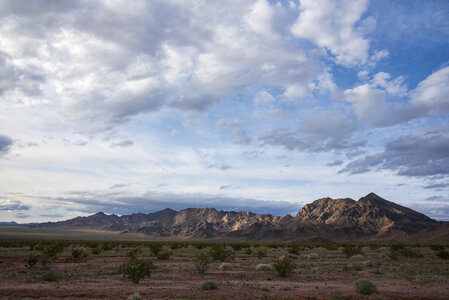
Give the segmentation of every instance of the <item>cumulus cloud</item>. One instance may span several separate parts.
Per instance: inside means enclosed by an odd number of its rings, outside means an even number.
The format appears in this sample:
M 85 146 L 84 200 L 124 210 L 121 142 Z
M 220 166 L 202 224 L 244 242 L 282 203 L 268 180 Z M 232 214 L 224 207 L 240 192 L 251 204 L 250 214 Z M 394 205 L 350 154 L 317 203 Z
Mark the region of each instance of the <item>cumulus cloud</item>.
M 234 144 L 238 144 L 242 145 L 251 143 L 252 139 L 247 133 L 246 131 L 236 128 L 234 128 L 232 132 L 232 136 L 234 137 Z
M 26 205 L 24 204 L 20 201 L 15 201 L 0 199 L 0 211 L 23 211 L 28 210 L 32 207 L 30 205 Z
M 374 169 L 389 170 L 394 172 L 399 175 L 412 177 L 449 176 L 449 158 L 447 154 L 449 153 L 449 135 L 430 133 L 422 136 L 403 136 L 388 142 L 385 147 L 384 151 L 376 154 L 367 156 L 361 159 L 356 160 L 350 163 L 343 169 L 339 172 L 348 172 L 352 174 L 364 173 Z
M 227 96 L 244 91 L 246 87 L 263 82 L 267 85 L 295 94 L 311 84 L 323 70 L 322 64 L 297 46 L 296 39 L 286 38 L 297 13 L 295 5 L 283 4 L 273 4 L 264 0 L 253 2 L 232 2 L 224 9 L 220 3 L 201 4 L 162 1 L 140 2 L 130 5 L 122 1 L 111 2 L 107 1 L 59 3 L 48 2 L 26 6 L 16 1 L 3 1 L 0 17 L 4 25 L 0 30 L 3 42 L 0 46 L 0 63 L 3 74 L 9 81 L 0 87 L 0 92 L 8 99 L 15 99 L 18 95 L 6 94 L 7 90 L 23 93 L 22 98 L 44 98 L 63 108 L 66 118 L 77 121 L 81 130 L 86 126 L 90 130 L 106 130 L 143 113 L 155 112 L 165 106 L 187 111 L 192 110 L 203 111 Z M 196 9 L 200 4 L 202 9 Z
M 9 137 L 4 135 L 0 135 L 0 156 L 4 155 L 9 152 L 10 147 L 13 143 L 13 140 Z
M 254 105 L 259 106 L 270 104 L 274 102 L 275 100 L 275 99 L 269 92 L 265 91 L 260 91 L 253 99 L 253 101 Z
M 367 23 L 360 29 L 355 26 L 360 20 L 368 5 L 368 0 L 362 0 L 355 1 L 345 0 L 341 1 L 321 0 L 304 0 L 300 2 L 300 13 L 296 22 L 291 29 L 293 34 L 298 37 L 310 40 L 315 44 L 328 50 L 335 56 L 337 62 L 346 65 L 363 64 L 368 60 L 369 41 L 363 37 L 362 33 L 366 33 Z M 372 18 L 369 18 L 371 28 L 373 26 Z
M 341 115 L 338 112 L 324 111 L 317 110 L 310 113 L 313 116 L 301 122 L 296 129 L 284 128 L 279 128 L 261 135 L 259 139 L 262 143 L 274 146 L 282 146 L 289 150 L 303 151 L 308 152 L 322 152 L 346 150 L 354 150 L 364 145 L 364 141 L 354 137 L 354 133 L 357 129 L 356 123 L 352 120 Z

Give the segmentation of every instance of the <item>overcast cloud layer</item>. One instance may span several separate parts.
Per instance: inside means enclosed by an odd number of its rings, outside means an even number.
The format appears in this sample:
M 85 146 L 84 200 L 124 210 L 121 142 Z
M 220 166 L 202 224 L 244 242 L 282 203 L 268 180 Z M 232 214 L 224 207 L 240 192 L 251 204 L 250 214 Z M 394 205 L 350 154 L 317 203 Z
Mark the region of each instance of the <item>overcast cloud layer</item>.
M 5 1 L 0 2 L 0 220 L 41 221 L 56 220 L 103 211 L 109 213 L 149 212 L 164 208 L 211 207 L 228 210 L 249 210 L 280 215 L 297 212 L 304 204 L 325 196 L 358 198 L 372 192 L 441 220 L 449 220 L 449 20 L 449 3 L 442 1 L 303 0 L 299 1 L 125 1 Z

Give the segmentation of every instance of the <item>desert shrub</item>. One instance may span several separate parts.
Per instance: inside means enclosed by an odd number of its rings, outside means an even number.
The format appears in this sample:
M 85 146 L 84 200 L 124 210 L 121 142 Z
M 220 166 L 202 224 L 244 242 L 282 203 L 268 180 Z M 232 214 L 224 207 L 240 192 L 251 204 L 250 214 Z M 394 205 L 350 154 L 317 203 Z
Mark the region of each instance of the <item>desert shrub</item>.
M 266 248 L 262 247 L 260 247 L 258 248 L 253 251 L 253 255 L 259 258 L 265 257 L 267 256 L 267 252 Z
M 126 255 L 130 260 L 137 259 L 137 257 L 141 254 L 142 254 L 143 251 L 141 247 L 137 247 L 135 248 L 134 248 L 128 251 Z
M 368 244 L 368 247 L 372 250 L 378 250 L 380 247 L 380 245 L 378 244 Z
M 234 243 L 230 245 L 234 251 L 240 251 L 242 248 L 242 244 L 238 243 Z
M 49 271 L 43 275 L 42 278 L 44 281 L 53 282 L 59 281 L 60 277 L 60 276 L 52 271 Z
M 287 248 L 288 253 L 295 255 L 298 255 L 300 251 L 300 249 L 299 245 L 292 245 L 288 246 L 288 250 Z
M 392 252 L 396 252 L 400 251 L 404 249 L 405 245 L 400 243 L 398 243 L 390 245 L 390 251 Z
M 449 259 L 449 251 L 443 250 L 441 250 L 438 254 L 439 257 L 443 259 Z
M 405 247 L 400 250 L 400 254 L 405 257 L 412 258 L 422 258 L 424 257 L 421 253 L 419 249 L 420 248 L 415 248 Z
M 113 248 L 112 244 L 110 243 L 103 242 L 101 246 L 102 250 L 107 251 L 112 250 Z
M 360 254 L 357 254 L 353 256 L 352 255 L 351 260 L 364 260 L 365 258 L 364 256 Z
M 358 246 L 354 245 L 353 245 L 348 244 L 343 247 L 343 253 L 347 256 L 345 257 L 349 258 L 353 256 L 358 254 L 363 255 L 362 247 L 359 244 Z
M 373 261 L 369 260 L 365 262 L 365 266 L 368 267 L 374 267 L 375 265 L 375 263 Z
M 434 244 L 432 245 L 427 246 L 432 250 L 435 251 L 441 251 L 445 250 L 445 246 L 443 245 Z
M 388 254 L 388 257 L 393 260 L 398 260 L 398 253 L 396 252 L 392 252 Z
M 273 267 L 271 265 L 267 264 L 259 264 L 256 266 L 256 270 L 261 271 L 272 271 L 273 269 Z
M 326 244 L 322 245 L 322 247 L 329 251 L 336 250 L 338 249 L 338 246 L 334 244 Z
M 160 252 L 156 255 L 156 256 L 158 260 L 167 260 L 173 255 L 173 251 L 165 250 Z
M 32 267 L 36 265 L 39 259 L 39 256 L 37 255 L 30 254 L 26 256 L 25 263 L 28 267 Z
M 157 268 L 151 261 L 147 260 L 140 260 L 134 259 L 120 265 L 119 272 L 121 274 L 126 278 L 130 280 L 136 284 L 141 280 L 146 277 L 150 276 L 153 270 Z
M 211 262 L 211 259 L 208 253 L 202 252 L 199 253 L 195 255 L 193 262 L 194 260 L 195 267 L 198 273 L 203 274 L 207 271 L 208 267 Z
M 246 255 L 252 255 L 253 253 L 253 249 L 250 247 L 249 247 L 245 249 L 244 252 Z
M 204 290 L 213 290 L 218 288 L 218 287 L 215 281 L 211 280 L 208 280 L 201 283 L 201 289 Z
M 285 256 L 280 258 L 279 258 L 274 261 L 273 266 L 274 270 L 282 277 L 287 277 L 296 267 L 296 263 L 293 262 L 289 257 Z
M 86 258 L 87 256 L 87 254 L 83 249 L 79 248 L 75 248 L 71 250 L 72 260 L 74 262 L 79 262 Z
M 228 263 L 222 263 L 219 267 L 220 270 L 223 271 L 228 271 L 232 270 L 232 265 Z
M 97 255 L 101 253 L 101 249 L 99 248 L 92 248 L 92 253 L 93 255 Z
M 162 251 L 162 245 L 158 243 L 152 243 L 154 244 L 150 244 L 150 249 L 152 253 L 156 256 Z
M 361 271 L 363 270 L 363 266 L 359 264 L 353 264 L 352 267 L 352 269 L 357 271 Z
M 218 245 L 213 245 L 209 250 L 209 256 L 213 258 L 211 259 L 222 261 L 222 262 L 232 260 L 235 258 L 234 253 L 232 249 L 225 246 L 225 245 L 220 244 Z
M 355 283 L 356 288 L 357 292 L 362 294 L 365 295 L 370 295 L 374 293 L 378 293 L 378 291 L 375 285 L 370 281 L 366 279 L 358 279 Z

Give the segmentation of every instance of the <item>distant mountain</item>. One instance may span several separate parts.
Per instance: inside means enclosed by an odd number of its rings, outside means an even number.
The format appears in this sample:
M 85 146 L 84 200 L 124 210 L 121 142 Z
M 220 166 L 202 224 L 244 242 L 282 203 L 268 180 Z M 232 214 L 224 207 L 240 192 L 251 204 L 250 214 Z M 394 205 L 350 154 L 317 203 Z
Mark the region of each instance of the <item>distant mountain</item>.
M 339 241 L 362 240 L 412 240 L 427 230 L 445 237 L 444 224 L 415 211 L 384 199 L 372 193 L 356 201 L 349 198 L 341 198 L 337 199 L 325 198 L 316 200 L 300 209 L 295 217 L 288 215 L 282 217 L 248 212 L 218 211 L 213 208 L 190 208 L 177 211 L 168 208 L 154 213 L 145 214 L 141 213 L 120 216 L 99 213 L 86 217 L 79 217 L 65 221 L 36 224 L 31 227 L 80 227 L 99 228 L 116 231 L 145 233 L 150 236 L 165 237 L 210 238 L 233 238 L 249 240 L 271 240 L 298 241 L 315 239 Z
M 14 221 L 10 221 L 12 222 L 0 222 L 0 225 L 17 225 L 19 224 Z

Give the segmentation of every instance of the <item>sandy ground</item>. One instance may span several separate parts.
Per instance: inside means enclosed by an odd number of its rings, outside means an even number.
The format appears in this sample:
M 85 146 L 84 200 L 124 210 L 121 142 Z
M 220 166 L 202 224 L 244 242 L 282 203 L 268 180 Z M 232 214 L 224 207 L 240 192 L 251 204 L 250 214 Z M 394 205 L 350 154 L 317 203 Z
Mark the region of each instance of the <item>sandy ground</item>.
M 35 298 L 46 299 L 89 299 L 93 298 L 114 299 L 125 299 L 138 292 L 142 298 L 161 299 L 173 298 L 204 299 L 326 299 L 337 294 L 353 299 L 449 299 L 448 266 L 447 261 L 439 261 L 429 253 L 429 258 L 424 258 L 417 262 L 404 260 L 396 262 L 383 261 L 379 269 L 382 274 L 375 276 L 373 267 L 355 271 L 355 264 L 363 265 L 363 261 L 356 262 L 341 255 L 341 251 L 307 250 L 318 254 L 318 258 L 313 260 L 304 259 L 300 255 L 295 262 L 299 265 L 288 278 L 281 278 L 273 271 L 256 271 L 255 266 L 259 263 L 269 263 L 280 254 L 283 250 L 269 250 L 268 257 L 258 258 L 238 252 L 235 260 L 230 262 L 231 271 L 220 271 L 220 262 L 213 262 L 205 275 L 196 274 L 192 260 L 195 249 L 183 250 L 176 250 L 174 257 L 167 261 L 160 261 L 153 257 L 148 256 L 158 267 L 150 277 L 144 279 L 138 284 L 133 284 L 118 274 L 118 266 L 126 260 L 125 249 L 119 252 L 107 251 L 98 256 L 90 255 L 85 261 L 78 263 L 67 262 L 71 254 L 66 253 L 55 262 L 50 265 L 49 269 L 60 275 L 61 279 L 57 282 L 47 282 L 41 279 L 48 270 L 39 265 L 29 268 L 25 264 L 26 249 L 0 251 L 0 297 L 11 299 Z M 380 293 L 367 296 L 357 294 L 354 281 L 359 278 L 369 278 L 377 287 Z M 200 285 L 204 280 L 214 280 L 218 285 L 218 289 L 209 291 L 201 290 Z M 375 253 L 365 255 L 374 261 L 381 260 L 382 255 Z M 430 279 L 424 282 L 420 278 L 420 273 Z M 395 275 L 387 274 L 388 270 L 398 270 Z M 410 276 L 411 271 L 416 269 L 416 275 Z M 344 270 L 339 267 L 346 266 Z

